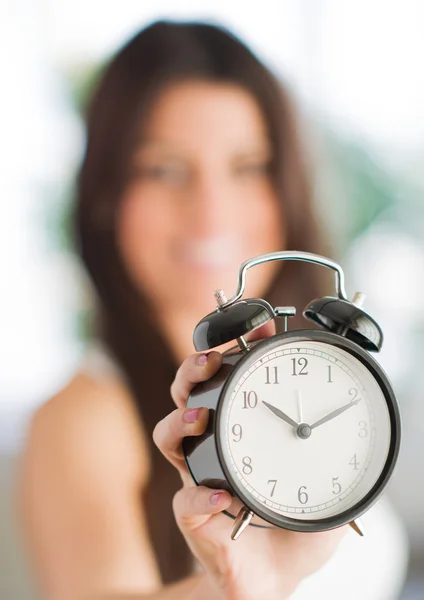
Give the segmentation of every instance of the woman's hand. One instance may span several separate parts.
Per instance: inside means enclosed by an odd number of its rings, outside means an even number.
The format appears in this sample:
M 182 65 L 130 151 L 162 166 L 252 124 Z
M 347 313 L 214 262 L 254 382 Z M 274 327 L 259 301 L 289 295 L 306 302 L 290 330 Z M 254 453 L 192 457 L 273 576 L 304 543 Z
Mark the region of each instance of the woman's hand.
M 208 420 L 208 408 L 186 409 L 184 405 L 191 390 L 197 383 L 208 379 L 218 371 L 223 360 L 220 352 L 210 351 L 205 361 L 205 355 L 193 354 L 184 361 L 177 373 L 171 388 L 171 394 L 178 408 L 159 423 L 153 433 L 155 443 L 168 460 L 177 468 L 182 478 L 183 486 L 175 495 L 173 505 L 176 520 L 191 550 L 220 591 L 223 598 L 230 600 L 280 600 L 288 598 L 303 578 L 319 569 L 332 555 L 346 528 L 319 533 L 301 533 L 277 528 L 267 529 L 247 527 L 238 541 L 232 541 L 229 536 L 234 522 L 220 512 L 231 506 L 232 498 L 228 492 L 215 490 L 202 486 L 196 486 L 187 470 L 182 450 L 182 439 L 187 436 L 201 435 L 205 430 Z M 267 325 L 260 329 L 263 338 L 272 335 L 273 324 Z

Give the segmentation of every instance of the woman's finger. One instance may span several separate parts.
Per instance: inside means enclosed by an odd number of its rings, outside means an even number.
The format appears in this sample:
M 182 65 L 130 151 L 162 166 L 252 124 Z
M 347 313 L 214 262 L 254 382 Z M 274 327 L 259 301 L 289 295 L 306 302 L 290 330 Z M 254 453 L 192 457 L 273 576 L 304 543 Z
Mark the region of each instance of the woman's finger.
M 173 506 L 174 512 L 177 522 L 182 529 L 186 529 L 193 530 L 202 525 L 213 515 L 218 513 L 228 508 L 232 501 L 232 497 L 229 492 L 222 490 L 213 490 L 203 486 L 196 487 L 182 487 L 175 495 L 173 501 Z
M 170 389 L 172 397 L 175 403 L 179 408 L 183 407 L 191 391 L 196 384 L 200 382 L 208 379 L 218 371 L 222 363 L 222 355 L 216 351 L 211 351 L 206 354 L 193 354 L 187 357 L 179 368 Z
M 222 354 L 217 351 L 210 351 L 209 353 L 193 354 L 186 358 L 178 370 L 170 389 L 172 398 L 178 407 L 183 407 L 190 393 L 196 384 L 200 382 L 208 379 L 218 371 L 222 364 Z M 252 341 L 266 338 L 274 335 L 276 330 L 274 321 L 270 321 L 264 325 L 245 336 L 248 341 Z
M 208 422 L 209 412 L 207 408 L 203 407 L 202 408 L 188 409 L 184 408 L 176 409 L 157 424 L 153 432 L 153 438 L 154 442 L 158 448 L 171 464 L 175 467 L 182 473 L 187 471 L 182 450 L 182 439 L 187 436 L 194 436 L 201 435 L 205 431 Z

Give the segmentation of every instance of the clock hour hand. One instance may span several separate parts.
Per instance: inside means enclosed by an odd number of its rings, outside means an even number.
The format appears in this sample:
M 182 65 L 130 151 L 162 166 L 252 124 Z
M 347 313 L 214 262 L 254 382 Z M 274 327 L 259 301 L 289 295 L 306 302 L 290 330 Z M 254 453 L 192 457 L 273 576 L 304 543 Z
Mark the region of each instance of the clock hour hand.
M 359 400 L 355 400 L 350 402 L 343 406 L 331 412 L 325 416 L 314 423 L 310 425 L 310 429 L 313 429 L 340 415 L 351 407 L 355 405 L 359 402 Z
M 285 413 L 278 408 L 264 401 L 261 402 L 272 412 L 278 417 L 280 418 L 293 427 L 296 428 L 298 427 L 298 424 Z

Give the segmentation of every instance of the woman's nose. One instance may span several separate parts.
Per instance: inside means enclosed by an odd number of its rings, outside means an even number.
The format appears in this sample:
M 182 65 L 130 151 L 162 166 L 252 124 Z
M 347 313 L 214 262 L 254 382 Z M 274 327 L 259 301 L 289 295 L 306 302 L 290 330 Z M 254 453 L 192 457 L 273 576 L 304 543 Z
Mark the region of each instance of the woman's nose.
M 221 174 L 215 173 L 204 173 L 198 175 L 194 180 L 190 191 L 189 212 L 189 218 L 192 219 L 192 223 L 198 232 L 213 234 L 220 233 L 231 229 L 237 209 L 237 204 L 234 192 L 227 178 Z

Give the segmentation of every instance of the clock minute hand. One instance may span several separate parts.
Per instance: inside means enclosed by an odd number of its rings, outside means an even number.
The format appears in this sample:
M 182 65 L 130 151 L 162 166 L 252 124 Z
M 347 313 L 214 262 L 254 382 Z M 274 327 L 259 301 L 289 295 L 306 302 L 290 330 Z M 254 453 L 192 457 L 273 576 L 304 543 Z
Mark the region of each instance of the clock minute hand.
M 309 428 L 313 429 L 319 426 L 336 417 L 355 405 L 360 401 L 358 400 L 354 400 L 356 401 L 352 401 L 345 405 L 331 412 L 325 416 L 309 426 L 311 427 Z
M 298 424 L 285 413 L 276 407 L 264 401 L 261 402 L 272 412 L 278 417 L 280 418 L 293 427 L 296 428 L 298 427 Z

